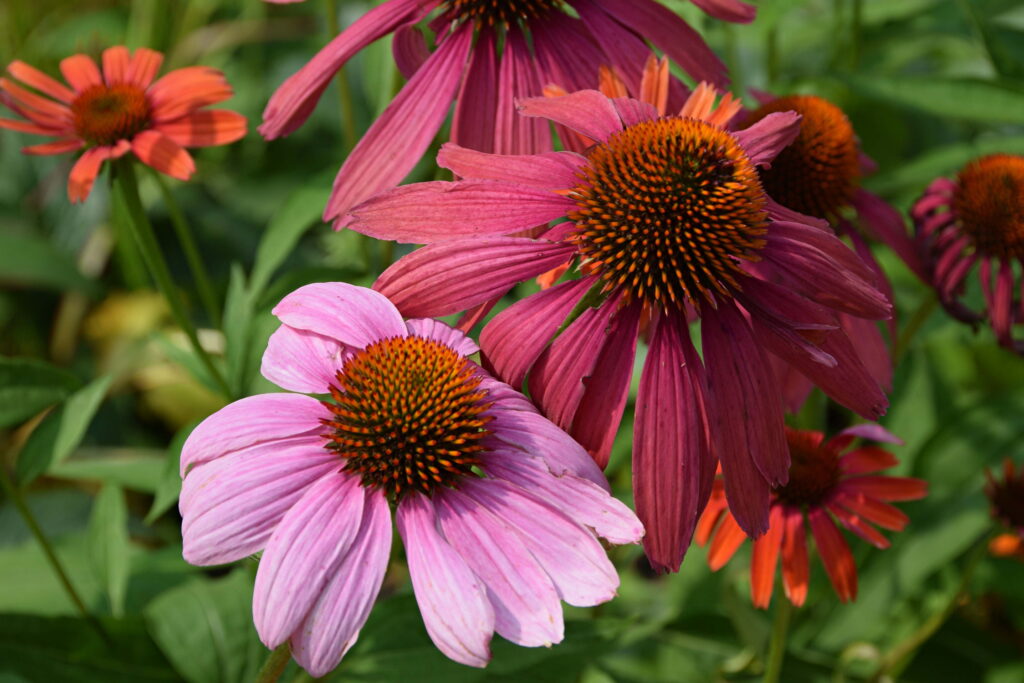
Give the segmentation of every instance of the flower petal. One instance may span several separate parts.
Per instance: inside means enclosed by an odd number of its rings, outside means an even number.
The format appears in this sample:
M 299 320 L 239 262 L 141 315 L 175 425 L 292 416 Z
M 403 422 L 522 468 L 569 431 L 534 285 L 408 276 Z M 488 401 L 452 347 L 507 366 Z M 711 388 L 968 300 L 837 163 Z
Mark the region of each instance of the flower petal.
M 792 111 L 771 113 L 749 127 L 735 132 L 734 136 L 740 143 L 747 155 L 754 164 L 765 167 L 770 167 L 771 163 L 783 149 L 793 142 L 799 134 L 801 118 L 800 114 Z
M 127 73 L 127 80 L 144 89 L 148 89 L 162 65 L 164 58 L 162 53 L 146 48 L 137 48 L 134 52 Z
M 65 79 L 78 94 L 86 89 L 95 85 L 102 85 L 103 81 L 101 73 L 93 59 L 83 54 L 77 54 L 61 60 L 60 69 Z
M 282 388 L 292 391 L 310 393 L 326 393 L 329 387 L 336 383 L 336 375 L 352 349 L 331 338 L 309 331 L 281 325 L 270 337 L 262 359 L 261 372 L 264 377 Z
M 571 152 L 548 152 L 540 154 L 499 155 L 480 152 L 450 143 L 445 143 L 438 152 L 437 162 L 440 167 L 450 169 L 457 177 L 475 179 L 496 180 L 545 189 L 571 188 L 579 183 L 579 174 L 586 165 L 586 159 L 581 155 Z
M 543 85 L 539 82 L 536 65 L 521 31 L 515 23 L 507 27 L 498 75 L 497 101 L 494 151 L 500 154 L 530 154 L 552 148 L 550 125 L 545 121 L 519 115 L 515 105 L 519 98 L 534 96 L 541 92 Z
M 44 94 L 68 104 L 74 99 L 75 93 L 68 87 L 39 70 L 19 60 L 15 60 L 7 66 L 7 70 L 17 79 Z
M 754 540 L 751 562 L 751 595 L 754 606 L 763 609 L 768 607 L 773 592 L 776 570 L 784 534 L 784 515 L 782 505 L 773 505 L 769 517 L 769 527 L 767 532 L 762 536 Z
M 720 20 L 738 23 L 749 23 L 755 19 L 757 8 L 739 0 L 690 0 L 708 14 Z
M 81 202 L 87 199 L 103 162 L 111 158 L 112 151 L 110 147 L 94 147 L 85 151 L 74 164 L 69 174 L 68 189 L 69 200 L 73 203 Z
M 451 139 L 455 144 L 485 153 L 494 151 L 496 113 L 497 109 L 498 59 L 496 36 L 492 27 L 481 26 L 476 43 L 470 53 L 466 72 L 456 99 L 451 131 Z
M 188 180 L 195 171 L 195 165 L 191 156 L 175 141 L 155 130 L 145 130 L 135 136 L 131 143 L 132 150 L 142 162 L 160 172 L 183 181 Z
M 708 550 L 707 560 L 710 570 L 716 571 L 722 568 L 733 556 L 747 537 L 736 521 L 735 517 L 727 510 Z
M 390 337 L 407 337 L 407 329 L 401 315 L 392 303 L 384 296 L 373 290 L 341 282 L 330 282 L 305 285 L 285 296 L 271 312 L 285 324 L 301 330 L 307 330 L 330 338 L 357 349 L 362 349 L 379 340 Z
M 202 66 L 193 66 L 179 69 L 167 73 L 149 87 L 147 94 L 152 106 L 152 118 L 155 123 L 163 123 L 172 121 L 197 109 L 229 99 L 234 93 L 222 71 Z
M 808 510 L 808 518 L 818 551 L 834 589 L 842 602 L 848 602 L 856 598 L 857 590 L 857 580 L 856 565 L 847 543 L 826 511 L 820 508 L 813 507 Z
M 479 351 L 479 347 L 465 333 L 442 322 L 431 318 L 417 318 L 406 321 L 409 335 L 422 337 L 436 341 L 449 347 L 464 356 L 469 356 Z
M 920 499 L 927 495 L 927 482 L 920 479 L 904 477 L 872 476 L 861 476 L 844 479 L 840 485 L 841 490 L 876 498 L 882 501 L 904 501 Z
M 873 446 L 863 446 L 848 453 L 840 458 L 840 469 L 846 475 L 865 474 L 879 471 L 896 466 L 899 462 L 891 452 Z M 830 442 L 829 447 L 834 449 L 833 438 Z
M 612 102 L 608 97 L 596 90 L 581 90 L 558 98 L 536 97 L 522 100 L 517 104 L 521 115 L 529 117 L 541 117 L 563 125 L 587 137 L 600 142 L 605 142 L 613 134 L 623 129 L 623 124 Z
M 784 521 L 785 529 L 782 548 L 782 568 L 783 584 L 786 596 L 792 604 L 798 607 L 803 605 L 806 599 L 809 581 L 809 567 L 803 517 L 802 512 L 798 509 L 784 506 Z
M 126 82 L 130 63 L 130 54 L 127 48 L 123 46 L 113 46 L 104 50 L 102 56 L 103 74 L 105 83 L 109 86 Z
M 23 154 L 32 155 L 52 155 L 65 153 L 81 149 L 84 145 L 83 141 L 79 139 L 63 139 L 47 143 L 23 147 L 21 151 Z
M 170 122 L 156 124 L 153 128 L 184 147 L 201 147 L 227 144 L 243 138 L 247 131 L 247 121 L 245 117 L 235 112 L 226 110 L 203 110 L 191 112 Z

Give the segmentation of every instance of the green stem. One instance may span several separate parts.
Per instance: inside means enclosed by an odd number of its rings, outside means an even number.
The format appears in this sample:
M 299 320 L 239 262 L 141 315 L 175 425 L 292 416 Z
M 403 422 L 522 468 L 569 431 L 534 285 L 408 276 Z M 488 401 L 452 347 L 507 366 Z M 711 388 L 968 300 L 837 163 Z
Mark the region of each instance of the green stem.
M 150 169 L 151 174 L 159 187 L 176 233 L 195 281 L 200 298 L 213 326 L 221 328 L 221 313 L 218 302 L 204 263 L 185 216 L 166 183 L 160 173 L 154 170 Z
M 353 149 L 356 143 L 356 133 L 351 91 L 345 68 L 341 67 L 337 73 L 337 78 L 341 118 L 341 124 L 345 156 Z M 340 26 L 338 22 L 338 13 L 337 0 L 326 0 L 327 25 L 330 35 L 328 39 L 332 39 L 340 33 Z
M 792 611 L 792 607 L 788 599 L 780 596 L 777 600 L 768 654 L 762 683 L 779 683 L 786 647 L 788 632 Z
M 291 653 L 288 641 L 285 642 L 269 653 L 256 678 L 256 683 L 276 683 L 291 659 Z
M 105 643 L 109 646 L 113 645 L 111 638 L 103 626 L 95 616 L 90 613 L 71 582 L 53 548 L 18 489 L 12 481 L 5 465 L 0 462 L 0 485 L 16 508 L 43 551 L 46 558 L 62 586 L 75 607 L 85 620 L 94 628 Z
M 201 344 L 194 326 L 186 315 L 152 228 L 141 204 L 134 168 L 130 159 L 123 157 L 115 163 L 115 185 L 121 200 L 127 210 L 129 225 L 145 261 L 159 289 L 168 303 L 172 314 L 180 328 L 184 331 L 197 355 L 211 377 L 225 396 L 231 396 L 231 392 L 223 376 Z
M 932 292 L 920 304 L 897 339 L 893 352 L 893 365 L 896 366 L 908 349 L 911 341 L 934 311 L 938 303 L 937 296 Z
M 854 71 L 859 65 L 861 55 L 862 33 L 862 21 L 863 9 L 862 0 L 852 0 L 851 37 L 851 66 Z
M 381 246 L 381 270 L 382 272 L 388 268 L 393 263 L 394 257 L 394 242 L 389 240 L 380 242 Z

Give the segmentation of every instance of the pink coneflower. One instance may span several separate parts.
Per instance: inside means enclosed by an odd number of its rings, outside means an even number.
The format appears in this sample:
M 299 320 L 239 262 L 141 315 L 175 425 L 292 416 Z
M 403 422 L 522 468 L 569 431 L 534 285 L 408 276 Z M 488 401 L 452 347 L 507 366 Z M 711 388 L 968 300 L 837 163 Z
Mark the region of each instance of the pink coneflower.
M 449 144 L 442 148 L 438 162 L 464 180 L 415 184 L 383 193 L 352 210 L 351 228 L 379 238 L 427 244 L 389 268 L 374 286 L 412 315 L 449 315 L 501 296 L 515 285 L 573 259 L 567 280 L 510 306 L 487 324 L 480 339 L 488 363 L 510 384 L 519 387 L 528 373 L 531 395 L 550 419 L 567 430 L 604 466 L 627 400 L 639 330 L 648 329 L 650 346 L 637 398 L 633 458 L 635 505 L 648 531 L 644 542 L 650 560 L 660 569 L 677 569 L 711 489 L 716 457 L 721 460 L 726 488 L 738 520 L 752 536 L 767 530 L 770 487 L 786 481 L 789 459 L 785 444 L 781 400 L 768 360 L 770 351 L 798 367 L 838 401 L 871 419 L 883 414 L 887 401 L 835 321 L 838 310 L 876 319 L 888 315 L 889 303 L 871 284 L 872 272 L 820 222 L 779 206 L 764 193 L 756 167 L 769 163 L 798 132 L 798 115 L 781 112 L 735 134 L 722 127 L 739 109 L 729 96 L 716 109 L 714 89 L 702 83 L 678 115 L 661 117 L 652 105 L 628 98 L 612 99 L 595 90 L 521 102 L 523 114 L 551 119 L 597 142 L 586 154 L 488 155 Z M 689 320 L 700 318 L 703 360 L 691 342 Z M 555 225 L 538 238 L 508 236 L 551 221 Z
M 161 172 L 184 181 L 195 171 L 194 161 L 185 148 L 228 144 L 246 135 L 246 118 L 228 110 L 206 110 L 202 108 L 229 99 L 233 93 L 221 72 L 207 67 L 189 67 L 172 71 L 153 83 L 163 61 L 163 54 L 141 47 L 132 54 L 123 45 L 105 49 L 102 58 L 102 72 L 90 56 L 79 54 L 64 59 L 59 66 L 70 88 L 19 60 L 7 66 L 10 75 L 38 93 L 0 77 L 0 102 L 28 121 L 0 119 L 0 128 L 59 138 L 53 142 L 22 148 L 24 154 L 47 155 L 84 150 L 69 175 L 68 194 L 72 203 L 86 200 L 104 161 L 119 158 L 130 151 L 144 163 Z
M 1024 469 L 1017 471 L 1012 460 L 1005 458 L 1003 464 L 1003 479 L 999 482 L 989 470 L 985 471 L 986 480 L 985 492 L 991 504 L 991 514 L 1011 531 L 1000 534 L 991 540 L 989 547 L 992 554 L 998 556 L 1010 556 L 1024 560 Z
M 290 391 L 331 396 L 325 402 L 301 393 L 256 395 L 231 404 L 200 423 L 183 447 L 181 463 L 184 557 L 195 565 L 228 563 L 262 550 L 253 602 L 255 624 L 262 641 L 272 649 L 289 639 L 295 659 L 315 677 L 331 671 L 356 639 L 382 583 L 391 548 L 391 503 L 395 508 L 414 589 L 428 632 L 438 648 L 453 660 L 476 667 L 487 664 L 492 632 L 524 646 L 551 645 L 564 636 L 560 600 L 584 607 L 612 599 L 619 580 L 595 534 L 613 543 L 636 543 L 644 532 L 633 512 L 608 494 L 606 480 L 583 448 L 537 412 L 521 394 L 493 378 L 466 357 L 479 349 L 460 332 L 429 318 L 404 321 L 392 304 L 375 291 L 341 283 L 310 284 L 285 297 L 273 312 L 283 323 L 271 338 L 263 360 L 263 376 Z
M 1024 354 L 1024 341 L 1014 339 L 1013 326 L 1024 321 L 1024 299 L 1019 292 L 1021 285 L 1013 270 L 1024 264 L 1024 157 L 1006 154 L 993 154 L 972 161 L 961 170 L 955 180 L 941 178 L 934 181 L 912 209 L 918 246 L 926 267 L 926 280 L 935 288 L 943 306 L 954 318 L 973 324 L 988 319 L 1001 346 Z M 980 264 L 981 284 L 987 311 L 974 310 L 961 300 L 966 292 L 965 280 L 976 264 Z
M 326 221 L 344 215 L 352 206 L 399 183 L 415 166 L 447 117 L 453 99 L 456 105 L 450 138 L 458 144 L 481 151 L 518 154 L 543 152 L 552 149 L 548 123 L 515 116 L 515 99 L 539 95 L 543 86 L 552 82 L 573 90 L 591 86 L 597 65 L 608 64 L 629 75 L 638 74 L 649 51 L 648 39 L 696 79 L 725 84 L 725 67 L 690 26 L 670 10 L 654 0 L 390 0 L 367 13 L 335 39 L 278 89 L 268 104 L 260 131 L 269 140 L 290 133 L 303 124 L 336 71 L 353 55 L 382 36 L 395 31 L 395 59 L 409 81 L 364 136 L 340 169 L 324 216 Z M 728 21 L 749 22 L 754 18 L 754 8 L 738 0 L 692 0 L 709 14 Z M 432 54 L 414 25 L 437 10 L 429 26 L 437 38 Z M 681 100 L 686 88 L 674 82 Z
M 902 531 L 909 519 L 889 502 L 920 499 L 926 495 L 927 483 L 919 479 L 871 474 L 899 464 L 893 455 L 880 447 L 863 445 L 848 451 L 856 436 L 898 443 L 896 439 L 876 425 L 863 425 L 845 430 L 826 442 L 821 432 L 787 429 L 786 436 L 792 460 L 789 482 L 772 493 L 769 531 L 753 542 L 751 565 L 751 596 L 755 606 L 767 609 L 774 589 L 776 569 L 781 554 L 783 584 L 786 596 L 796 607 L 804 604 L 808 590 L 809 570 L 805 525 L 805 516 L 813 536 L 817 550 L 834 589 L 842 602 L 855 600 L 857 592 L 856 564 L 847 543 L 834 521 L 881 550 L 891 544 L 872 524 L 893 531 Z M 711 541 L 708 556 L 709 567 L 716 571 L 726 564 L 746 539 L 734 516 L 717 480 L 710 501 L 697 527 L 696 540 L 701 547 Z

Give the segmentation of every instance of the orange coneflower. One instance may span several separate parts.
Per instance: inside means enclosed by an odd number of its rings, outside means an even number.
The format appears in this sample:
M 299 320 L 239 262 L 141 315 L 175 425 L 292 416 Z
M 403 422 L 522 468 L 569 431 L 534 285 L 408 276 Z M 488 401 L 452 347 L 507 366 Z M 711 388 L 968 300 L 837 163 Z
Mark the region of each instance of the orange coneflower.
M 992 554 L 998 556 L 1016 556 L 1024 561 L 1024 468 L 1016 472 L 1014 464 L 1008 457 L 1003 464 L 1004 477 L 1001 482 L 997 481 L 989 470 L 985 471 L 987 482 L 985 491 L 991 503 L 993 516 L 1007 526 L 1011 530 L 995 537 L 989 544 L 989 549 Z
M 876 425 L 865 424 L 850 428 L 825 442 L 822 432 L 786 429 L 791 459 L 788 484 L 773 491 L 768 532 L 754 540 L 751 564 L 751 593 L 754 606 L 767 608 L 774 588 L 776 567 L 781 554 L 783 584 L 787 598 L 796 606 L 803 605 L 808 591 L 809 571 L 805 524 L 805 515 L 825 569 L 840 600 L 847 603 L 857 597 L 857 576 L 854 558 L 834 519 L 848 530 L 879 548 L 888 548 L 889 542 L 872 524 L 894 531 L 901 531 L 908 522 L 907 516 L 888 502 L 918 499 L 926 495 L 926 482 L 912 478 L 882 476 L 871 474 L 897 465 L 896 457 L 878 446 L 864 445 L 844 453 L 857 437 L 896 442 L 895 437 Z M 721 480 L 716 480 L 711 499 L 698 524 L 695 536 L 697 543 L 702 546 L 711 541 L 707 561 L 713 570 L 718 570 L 730 560 L 746 538 L 729 509 Z
M 0 128 L 55 137 L 55 141 L 23 148 L 25 154 L 46 155 L 85 150 L 73 166 L 69 177 L 68 194 L 72 203 L 87 199 L 103 161 L 119 158 L 130 151 L 140 160 L 158 171 L 186 181 L 196 169 L 186 148 L 228 144 L 246 135 L 246 119 L 235 111 L 202 109 L 230 98 L 232 90 L 220 70 L 199 66 L 178 69 L 153 82 L 164 58 L 161 53 L 141 47 L 131 54 L 125 46 L 107 48 L 102 55 L 102 71 L 90 56 L 77 54 L 63 60 L 59 66 L 68 86 L 23 62 L 17 60 L 8 65 L 9 74 L 29 88 L 0 77 L 0 103 L 27 120 L 0 119 Z

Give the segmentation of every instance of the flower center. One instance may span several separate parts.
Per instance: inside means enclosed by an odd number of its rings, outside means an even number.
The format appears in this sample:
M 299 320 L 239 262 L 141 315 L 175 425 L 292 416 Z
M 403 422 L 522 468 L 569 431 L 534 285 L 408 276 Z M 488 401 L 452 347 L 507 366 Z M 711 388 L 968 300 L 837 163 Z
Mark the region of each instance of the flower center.
M 993 479 L 991 473 L 987 473 L 989 481 L 986 486 L 986 492 L 991 502 L 993 515 L 1012 528 L 1019 530 L 1024 530 L 1024 470 L 1016 474 L 1012 465 L 1006 465 L 1004 474 L 1005 478 L 1001 482 Z
M 775 491 L 777 497 L 786 503 L 798 506 L 819 504 L 830 494 L 839 480 L 839 454 L 823 445 L 823 436 L 817 432 L 786 429 L 791 461 L 788 483 Z
M 695 304 L 701 295 L 713 303 L 715 293 L 728 297 L 740 289 L 739 278 L 744 274 L 739 260 L 758 261 L 757 251 L 763 247 L 767 223 L 766 200 L 754 166 L 732 134 L 698 119 L 671 117 L 637 124 L 617 133 L 589 153 L 583 181 L 571 194 L 578 208 L 568 216 L 578 226 L 572 237 L 583 260 L 604 282 L 604 292 L 620 289 L 628 301 L 637 298 L 652 306 L 681 308 L 685 300 Z
M 963 230 L 971 239 L 978 251 L 988 256 L 1019 259 L 1024 257 L 1024 157 L 1005 154 L 994 154 L 975 160 L 961 170 L 952 204 Z
M 150 105 L 143 90 L 134 85 L 118 84 L 112 86 L 94 85 L 81 92 L 71 104 L 75 130 L 82 139 L 96 145 L 110 145 L 122 139 L 129 139 L 148 126 L 150 114 Z
M 446 14 L 454 20 L 470 20 L 491 26 L 512 24 L 520 20 L 526 22 L 544 17 L 553 9 L 561 5 L 563 0 L 447 0 L 446 9 Z
M 796 139 L 773 160 L 770 168 L 761 170 L 761 179 L 768 194 L 782 205 L 799 212 L 824 219 L 835 217 L 841 209 L 849 205 L 859 184 L 860 172 L 858 143 L 852 126 L 843 111 L 829 101 L 816 96 L 797 95 L 778 98 L 754 112 L 749 123 L 754 123 L 775 112 L 795 111 L 802 116 L 800 131 Z
M 492 404 L 485 401 L 488 392 L 479 388 L 482 379 L 474 365 L 448 346 L 421 337 L 397 337 L 376 342 L 348 358 L 337 375 L 337 385 L 329 388 L 334 401 L 325 404 L 334 415 L 324 423 L 329 427 L 326 448 L 338 452 L 345 460 L 344 469 L 360 476 L 364 486 L 381 489 L 393 499 L 415 489 L 430 494 L 439 486 L 456 487 L 461 478 L 474 475 L 472 468 L 479 464 L 478 454 L 486 448 L 480 443 L 490 432 L 484 427 L 492 418 L 482 415 Z

